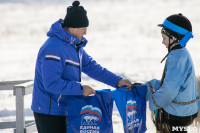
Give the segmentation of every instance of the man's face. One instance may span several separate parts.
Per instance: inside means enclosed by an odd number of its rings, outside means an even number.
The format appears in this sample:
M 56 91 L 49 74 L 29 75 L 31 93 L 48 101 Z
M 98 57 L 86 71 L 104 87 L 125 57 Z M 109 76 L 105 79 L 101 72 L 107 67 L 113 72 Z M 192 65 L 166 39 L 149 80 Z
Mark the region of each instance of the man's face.
M 87 27 L 84 27 L 80 28 L 72 28 L 72 34 L 77 37 L 77 38 L 81 40 L 84 35 L 86 35 L 87 29 Z

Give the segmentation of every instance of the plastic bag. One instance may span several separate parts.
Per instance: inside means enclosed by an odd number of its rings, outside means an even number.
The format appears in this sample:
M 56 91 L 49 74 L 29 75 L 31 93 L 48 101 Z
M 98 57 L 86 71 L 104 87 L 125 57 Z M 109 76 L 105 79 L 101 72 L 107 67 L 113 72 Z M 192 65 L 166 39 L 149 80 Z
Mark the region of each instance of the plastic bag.
M 124 131 L 126 133 L 142 133 L 146 131 L 146 101 L 145 97 L 146 97 L 147 86 L 145 85 L 138 85 L 132 90 L 126 90 L 126 88 L 124 87 L 119 88 L 111 93 L 113 93 L 113 99 L 114 99 L 121 117 L 123 121 Z
M 101 90 L 95 92 L 97 93 L 93 96 L 87 96 L 89 97 L 83 96 L 67 96 L 68 108 L 67 130 L 67 133 L 113 133 L 112 119 L 112 115 L 113 103 L 112 94 L 110 90 Z

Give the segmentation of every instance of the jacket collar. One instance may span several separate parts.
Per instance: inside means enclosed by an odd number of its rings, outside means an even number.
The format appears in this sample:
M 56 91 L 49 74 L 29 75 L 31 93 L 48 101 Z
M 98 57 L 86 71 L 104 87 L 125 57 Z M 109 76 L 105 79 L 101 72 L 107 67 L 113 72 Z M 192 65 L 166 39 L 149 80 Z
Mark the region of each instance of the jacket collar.
M 68 32 L 68 31 L 65 30 L 66 34 L 67 34 L 66 38 L 66 42 L 69 42 L 67 44 L 71 45 L 76 48 L 78 48 L 85 47 L 88 41 L 87 41 L 83 36 L 81 40 L 76 37 Z
M 50 29 L 47 34 L 48 37 L 56 36 L 59 39 L 65 42 L 67 42 L 65 43 L 73 46 L 73 47 L 78 48 L 85 47 L 88 41 L 87 41 L 83 36 L 81 40 L 76 37 L 75 36 L 71 34 L 62 27 L 63 20 L 61 19 L 57 21 L 53 24 L 52 25 Z M 76 45 L 79 44 L 81 45 Z

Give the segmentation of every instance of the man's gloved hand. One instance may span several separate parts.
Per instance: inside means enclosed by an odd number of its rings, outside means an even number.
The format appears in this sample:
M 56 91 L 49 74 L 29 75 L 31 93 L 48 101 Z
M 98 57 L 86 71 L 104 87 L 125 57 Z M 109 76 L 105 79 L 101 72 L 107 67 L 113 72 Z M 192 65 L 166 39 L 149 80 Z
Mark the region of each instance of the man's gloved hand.
M 131 90 L 133 90 L 137 85 L 141 85 L 141 83 L 133 83 L 131 86 Z

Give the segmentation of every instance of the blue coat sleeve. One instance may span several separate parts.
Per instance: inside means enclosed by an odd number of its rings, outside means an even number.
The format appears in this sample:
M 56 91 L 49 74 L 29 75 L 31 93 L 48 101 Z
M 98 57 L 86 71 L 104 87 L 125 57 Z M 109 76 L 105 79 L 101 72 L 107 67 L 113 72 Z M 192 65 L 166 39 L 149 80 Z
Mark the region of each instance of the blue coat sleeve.
M 172 67 L 166 71 L 165 76 L 163 83 L 163 84 L 158 90 L 154 90 L 157 91 L 152 95 L 149 96 L 149 106 L 150 110 L 154 110 L 159 108 L 155 105 L 155 103 L 159 106 L 163 107 L 162 108 L 170 104 L 174 98 L 178 95 L 180 88 L 184 81 L 185 77 L 180 71 L 180 70 L 175 67 Z
M 150 81 L 155 92 L 156 91 L 159 89 L 160 84 L 160 80 L 154 79 L 153 79 Z M 149 85 L 148 86 L 148 82 L 147 82 L 145 83 L 144 83 L 147 87 L 146 100 L 149 101 L 149 98 L 152 97 L 152 92 Z
M 62 74 L 64 69 L 64 59 L 62 59 L 62 54 L 57 50 L 56 52 L 55 48 L 48 48 L 44 53 L 44 54 L 41 58 L 41 67 L 42 79 L 44 86 L 45 90 L 51 93 L 63 95 L 82 95 L 83 93 L 82 87 L 80 83 L 81 82 L 73 81 L 69 81 L 62 78 Z
M 82 64 L 82 71 L 89 76 L 94 79 L 109 85 L 113 87 L 117 87 L 116 86 L 118 82 L 121 78 L 121 77 L 116 75 L 113 73 L 109 71 L 105 68 L 101 67 L 100 65 L 96 63 L 96 61 L 92 59 L 92 57 L 88 55 L 85 51 L 83 51 Z

